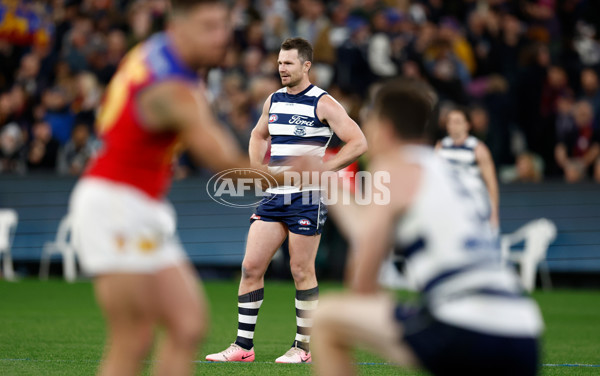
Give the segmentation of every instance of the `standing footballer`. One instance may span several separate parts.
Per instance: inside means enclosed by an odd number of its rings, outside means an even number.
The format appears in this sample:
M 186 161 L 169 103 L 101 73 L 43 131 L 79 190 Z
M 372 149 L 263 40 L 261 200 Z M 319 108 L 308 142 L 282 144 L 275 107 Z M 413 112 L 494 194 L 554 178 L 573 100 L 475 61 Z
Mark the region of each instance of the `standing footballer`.
M 279 363 L 300 363 L 312 361 L 309 348 L 312 311 L 316 308 L 318 299 L 318 285 L 315 273 L 315 258 L 327 212 L 318 189 L 298 186 L 285 186 L 269 190 L 252 216 L 242 268 L 242 276 L 238 292 L 238 307 L 239 317 L 237 338 L 233 344 L 223 351 L 206 357 L 210 361 L 253 361 L 255 357 L 253 339 L 258 314 L 264 295 L 264 275 L 272 258 L 285 239 L 289 236 L 290 266 L 296 289 L 295 299 L 297 331 L 291 347 L 285 354 L 275 360 Z M 270 143 L 270 156 L 269 168 L 274 172 L 284 171 L 289 168 L 290 157 L 304 155 L 323 157 L 334 132 L 345 144 L 336 155 L 322 165 L 327 170 L 336 171 L 348 165 L 368 149 L 366 140 L 362 132 L 340 104 L 323 90 L 312 84 L 309 80 L 313 49 L 309 42 L 301 38 L 291 38 L 282 43 L 278 61 L 280 78 L 284 87 L 269 96 L 263 107 L 263 112 L 251 135 L 249 148 L 250 160 L 256 166 L 262 165 Z

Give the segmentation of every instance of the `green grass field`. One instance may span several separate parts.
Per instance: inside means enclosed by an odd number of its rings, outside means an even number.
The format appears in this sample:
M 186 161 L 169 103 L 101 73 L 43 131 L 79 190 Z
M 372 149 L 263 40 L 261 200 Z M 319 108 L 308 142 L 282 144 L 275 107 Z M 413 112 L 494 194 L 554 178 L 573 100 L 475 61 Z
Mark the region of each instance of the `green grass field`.
M 0 375 L 92 375 L 97 368 L 104 342 L 104 331 L 102 317 L 94 301 L 91 284 L 87 282 L 68 284 L 57 280 L 46 282 L 26 280 L 15 283 L 0 282 Z M 542 308 L 547 328 L 544 339 L 543 364 L 600 364 L 600 292 L 585 290 L 557 290 L 550 292 L 538 292 L 534 296 Z M 295 331 L 294 306 L 294 289 L 292 284 L 271 282 L 266 285 L 265 298 L 256 329 L 256 362 L 252 364 L 198 364 L 196 374 L 215 375 L 229 375 L 237 373 L 248 375 L 310 375 L 310 365 L 275 365 L 273 360 L 283 353 L 292 342 Z M 220 351 L 235 339 L 237 324 L 237 311 L 236 304 L 237 282 L 208 282 L 205 286 L 211 305 L 211 332 L 196 358 L 201 361 L 207 353 Z M 565 367 L 543 366 L 541 375 L 600 375 L 600 367 Z M 361 375 L 426 375 L 426 373 L 404 371 L 382 364 L 360 365 Z M 368 363 L 383 363 L 380 359 L 365 353 L 358 353 L 356 361 Z M 322 291 L 340 288 L 335 284 L 321 284 Z

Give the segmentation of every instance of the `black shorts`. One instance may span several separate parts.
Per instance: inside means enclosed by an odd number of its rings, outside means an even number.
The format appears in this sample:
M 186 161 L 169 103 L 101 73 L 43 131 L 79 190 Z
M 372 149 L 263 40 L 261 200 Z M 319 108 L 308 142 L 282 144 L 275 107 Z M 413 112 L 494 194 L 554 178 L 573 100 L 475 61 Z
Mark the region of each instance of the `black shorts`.
M 410 346 L 423 366 L 433 374 L 437 376 L 453 376 L 457 375 L 466 376 L 532 376 L 536 375 L 538 368 L 539 351 L 537 338 L 498 336 L 466 329 L 441 322 L 432 317 L 427 309 L 421 309 L 407 316 L 403 307 L 399 306 L 396 310 L 396 317 L 402 324 L 404 328 L 403 340 Z

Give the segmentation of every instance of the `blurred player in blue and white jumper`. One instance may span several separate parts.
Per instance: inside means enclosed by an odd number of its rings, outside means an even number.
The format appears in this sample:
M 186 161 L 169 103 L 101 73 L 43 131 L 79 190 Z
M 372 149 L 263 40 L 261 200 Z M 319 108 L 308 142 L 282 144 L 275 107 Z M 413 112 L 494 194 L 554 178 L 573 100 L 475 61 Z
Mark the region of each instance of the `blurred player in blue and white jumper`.
M 259 310 L 264 296 L 264 275 L 272 258 L 285 239 L 289 238 L 290 266 L 296 289 L 295 302 L 297 329 L 295 338 L 290 349 L 275 361 L 279 363 L 304 363 L 312 361 L 309 346 L 312 321 L 312 311 L 316 308 L 318 300 L 318 286 L 315 271 L 315 261 L 322 229 L 328 214 L 318 186 L 295 185 L 270 189 L 252 216 L 242 268 L 242 276 L 238 292 L 238 333 L 235 342 L 224 351 L 206 356 L 208 361 L 240 361 L 251 362 L 255 359 L 253 338 Z M 283 88 L 270 95 L 265 102 L 261 116 L 252 132 L 249 147 L 250 161 L 261 169 L 270 143 L 269 169 L 276 174 L 290 169 L 291 160 L 298 156 L 313 156 L 321 160 L 334 132 L 345 144 L 333 157 L 321 165 L 325 170 L 336 171 L 348 166 L 367 150 L 366 139 L 358 126 L 348 115 L 343 107 L 325 91 L 311 83 L 309 79 L 313 50 L 309 42 L 301 38 L 291 38 L 282 43 L 278 59 L 279 71 Z
M 479 217 L 473 197 L 465 194 L 463 184 L 428 144 L 425 129 L 433 107 L 433 94 L 429 88 L 413 82 L 402 81 L 387 84 L 378 91 L 372 112 L 364 127 L 369 144 L 378 146 L 369 150 L 371 171 L 387 171 L 390 175 L 390 202 L 386 205 L 371 204 L 366 206 L 335 204 L 331 208 L 346 234 L 353 234 L 351 241 L 357 254 L 351 292 L 323 298 L 314 318 L 313 352 L 316 370 L 319 375 L 351 375 L 355 373 L 354 348 L 360 346 L 380 355 L 399 366 L 424 368 L 436 375 L 482 375 L 535 376 L 538 366 L 538 340 L 544 325 L 537 304 L 524 293 L 516 275 L 498 262 L 495 237 L 484 229 L 488 224 Z M 420 294 L 421 302 L 418 309 L 411 310 L 395 302 L 393 298 L 379 288 L 377 282 L 380 266 L 391 249 L 405 257 L 405 275 Z
M 492 231 L 497 234 L 499 230 L 499 192 L 495 169 L 491 154 L 487 146 L 475 137 L 469 134 L 470 124 L 466 110 L 459 108 L 451 109 L 447 116 L 446 128 L 448 135 L 437 143 L 436 148 L 439 154 L 448 161 L 458 177 L 463 183 L 468 192 L 476 201 L 479 214 L 485 219 L 489 220 Z

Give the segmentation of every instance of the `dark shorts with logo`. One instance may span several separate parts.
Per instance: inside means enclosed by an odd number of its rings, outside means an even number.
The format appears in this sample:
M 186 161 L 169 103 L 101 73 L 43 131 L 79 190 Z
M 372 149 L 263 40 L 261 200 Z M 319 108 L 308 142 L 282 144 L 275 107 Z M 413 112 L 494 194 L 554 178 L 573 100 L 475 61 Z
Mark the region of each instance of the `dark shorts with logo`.
M 257 220 L 261 220 L 271 222 L 281 222 L 285 224 L 290 232 L 302 235 L 316 235 L 321 234 L 322 229 L 327 217 L 327 208 L 322 199 L 320 191 L 316 190 L 315 191 L 299 192 L 294 193 L 276 194 L 266 193 L 253 214 L 250 219 L 250 224 Z
M 538 368 L 539 351 L 537 338 L 525 337 L 499 336 L 458 327 L 440 321 L 433 317 L 428 309 L 424 307 L 413 311 L 399 304 L 395 311 L 395 317 L 404 326 L 403 341 L 410 346 L 423 366 L 436 376 L 452 376 L 456 375 L 467 376 L 536 376 Z

